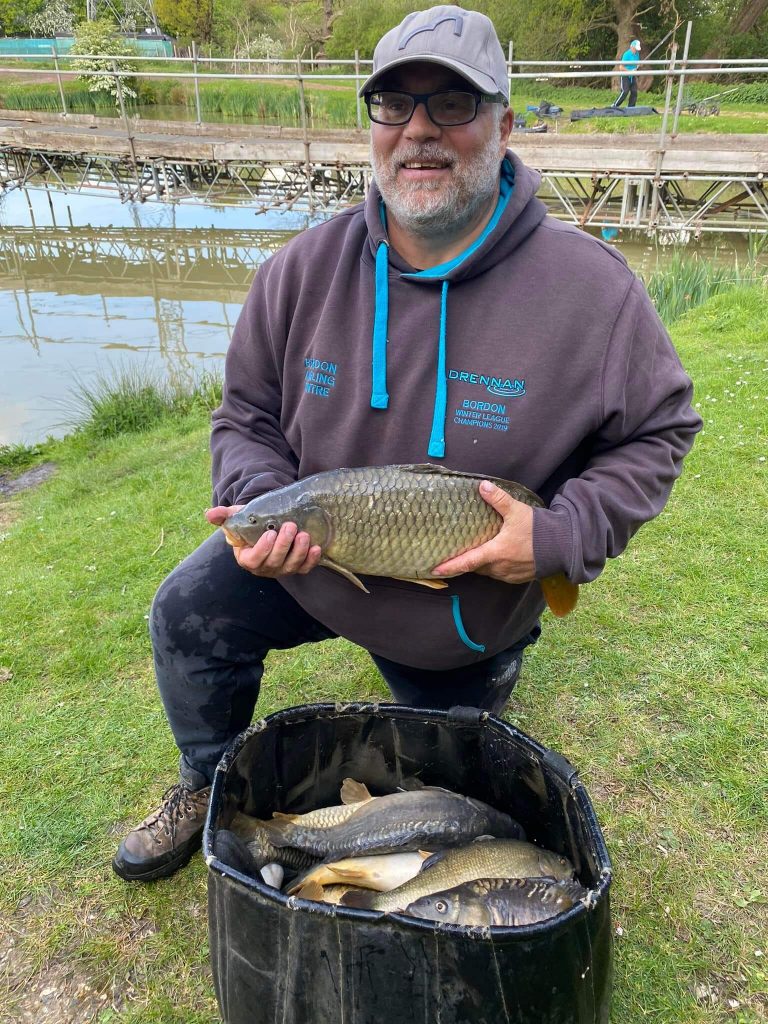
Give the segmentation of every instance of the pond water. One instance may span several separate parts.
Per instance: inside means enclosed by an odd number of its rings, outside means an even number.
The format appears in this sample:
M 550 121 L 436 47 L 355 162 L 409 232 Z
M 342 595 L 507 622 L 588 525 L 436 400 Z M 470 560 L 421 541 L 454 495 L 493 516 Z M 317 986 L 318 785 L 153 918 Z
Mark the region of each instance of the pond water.
M 0 199 L 0 444 L 30 443 L 69 432 L 77 415 L 72 396 L 78 382 L 87 385 L 120 369 L 166 375 L 182 382 L 191 381 L 203 370 L 220 368 L 255 268 L 297 232 L 309 226 L 306 217 L 294 214 L 255 214 L 249 206 L 229 207 L 122 204 L 112 197 L 88 197 L 20 189 Z M 675 250 L 636 238 L 616 242 L 634 269 L 646 273 L 668 260 Z M 697 243 L 699 253 L 728 262 L 746 258 L 746 244 L 735 236 Z

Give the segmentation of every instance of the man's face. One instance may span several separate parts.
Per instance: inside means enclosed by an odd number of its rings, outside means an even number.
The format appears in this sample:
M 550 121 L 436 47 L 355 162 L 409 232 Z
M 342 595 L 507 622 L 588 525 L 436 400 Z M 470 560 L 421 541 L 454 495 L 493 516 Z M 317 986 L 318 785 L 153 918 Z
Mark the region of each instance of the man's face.
M 499 104 L 480 103 L 475 121 L 460 126 L 442 127 L 433 123 L 422 103 L 417 106 L 409 122 L 401 126 L 371 125 L 371 160 L 376 181 L 389 211 L 403 228 L 418 234 L 456 230 L 473 221 L 478 211 L 487 206 L 498 191 L 499 165 L 505 151 L 512 115 L 507 108 L 499 121 Z M 415 62 L 394 70 L 377 83 L 377 88 L 422 94 L 451 89 L 475 91 L 465 79 L 445 68 L 425 62 Z

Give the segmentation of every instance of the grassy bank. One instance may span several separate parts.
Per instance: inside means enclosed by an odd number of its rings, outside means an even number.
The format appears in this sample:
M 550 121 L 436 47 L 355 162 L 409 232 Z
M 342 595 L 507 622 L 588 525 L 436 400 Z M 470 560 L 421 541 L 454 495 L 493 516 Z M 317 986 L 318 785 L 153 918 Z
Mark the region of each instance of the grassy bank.
M 251 120 L 260 123 L 299 127 L 301 120 L 298 87 L 294 84 L 221 80 L 206 82 L 203 73 L 199 90 L 202 117 Z M 525 81 L 514 83 L 512 105 L 516 113 L 526 114 L 530 126 L 536 122 L 536 114 L 526 111 L 528 106 L 537 106 L 545 99 L 563 108 L 565 113 L 558 121 L 558 132 L 590 133 L 597 132 L 640 133 L 659 132 L 661 116 L 622 118 L 597 118 L 570 123 L 569 117 L 571 110 L 610 106 L 617 94 L 609 88 L 592 88 Z M 718 116 L 702 117 L 683 112 L 679 125 L 680 132 L 745 133 L 768 133 L 768 114 L 762 91 L 756 85 L 742 85 L 739 92 L 720 100 L 721 111 Z M 355 91 L 352 83 L 325 82 L 321 84 L 307 84 L 305 92 L 307 114 L 314 126 L 353 129 L 356 124 Z M 151 118 L 154 107 L 176 107 L 176 116 L 195 115 L 197 105 L 192 81 L 164 79 L 138 79 L 138 98 L 128 106 L 129 112 Z M 57 112 L 62 110 L 58 86 L 55 81 L 34 83 L 28 80 L 5 83 L 0 96 L 0 108 Z M 101 116 L 118 116 L 116 105 L 105 94 L 92 93 L 74 79 L 66 79 L 63 88 L 70 113 L 92 113 Z M 719 86 L 692 85 L 686 92 L 686 100 L 700 99 L 717 92 Z M 656 93 L 640 93 L 637 104 L 663 109 L 663 95 Z M 363 123 L 367 127 L 367 118 L 363 110 Z
M 665 512 L 582 595 L 577 611 L 565 620 L 546 619 L 543 639 L 528 659 L 508 719 L 573 760 L 593 797 L 614 862 L 613 913 L 617 936 L 614 1023 L 755 1024 L 768 1020 L 768 889 L 766 885 L 766 677 L 768 452 L 768 303 L 763 289 L 745 288 L 717 295 L 675 323 L 672 334 L 696 387 L 705 426 Z M 0 561 L 3 597 L 0 607 L 0 714 L 5 768 L 0 785 L 0 860 L 5 868 L 0 913 L 11 982 L 0 1003 L 11 1014 L 33 1009 L 46 988 L 72 997 L 66 1021 L 144 1024 L 208 1024 L 217 1018 L 208 961 L 205 869 L 199 856 L 173 879 L 149 886 L 128 886 L 113 876 L 108 864 L 122 832 L 141 818 L 175 776 L 176 756 L 154 684 L 145 624 L 152 596 L 160 580 L 210 531 L 201 514 L 209 499 L 206 413 L 194 406 L 146 432 L 107 437 L 87 430 L 36 453 L 57 461 L 58 474 L 41 488 L 0 504 Z M 307 701 L 384 697 L 387 691 L 365 655 L 345 641 L 271 655 L 260 713 Z

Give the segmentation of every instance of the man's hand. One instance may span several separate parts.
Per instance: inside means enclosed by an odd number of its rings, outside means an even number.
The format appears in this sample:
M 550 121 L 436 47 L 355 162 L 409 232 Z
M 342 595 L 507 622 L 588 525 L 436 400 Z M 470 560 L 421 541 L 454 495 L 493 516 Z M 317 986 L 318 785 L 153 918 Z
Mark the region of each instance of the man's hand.
M 307 574 L 317 566 L 322 554 L 320 545 L 311 545 L 309 533 L 299 531 L 294 523 L 284 523 L 278 532 L 271 530 L 265 532 L 253 546 L 233 547 L 234 557 L 240 566 L 257 576 L 274 578 L 295 574 Z M 207 510 L 205 516 L 212 525 L 221 526 L 227 518 L 245 506 L 218 506 Z
M 438 576 L 453 576 L 468 572 L 475 572 L 509 583 L 523 583 L 535 579 L 535 565 L 533 553 L 533 509 L 524 503 L 518 501 L 502 489 L 486 480 L 480 484 L 480 495 L 503 517 L 503 524 L 498 534 L 491 540 L 435 567 L 433 571 Z

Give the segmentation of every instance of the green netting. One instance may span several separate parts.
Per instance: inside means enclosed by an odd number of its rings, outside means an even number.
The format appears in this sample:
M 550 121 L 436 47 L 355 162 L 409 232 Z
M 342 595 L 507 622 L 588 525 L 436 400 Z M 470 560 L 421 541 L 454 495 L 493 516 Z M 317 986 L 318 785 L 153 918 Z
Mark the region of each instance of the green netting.
M 57 54 L 65 54 L 71 51 L 74 41 L 73 37 L 42 38 L 20 37 L 2 37 L 0 41 L 0 55 L 28 57 L 35 59 L 50 57 L 54 46 Z M 173 45 L 171 40 L 157 37 L 139 37 L 125 36 L 126 40 L 132 44 L 142 56 L 173 56 Z

